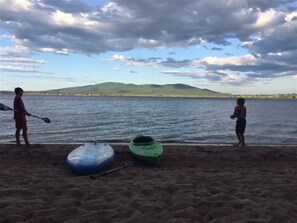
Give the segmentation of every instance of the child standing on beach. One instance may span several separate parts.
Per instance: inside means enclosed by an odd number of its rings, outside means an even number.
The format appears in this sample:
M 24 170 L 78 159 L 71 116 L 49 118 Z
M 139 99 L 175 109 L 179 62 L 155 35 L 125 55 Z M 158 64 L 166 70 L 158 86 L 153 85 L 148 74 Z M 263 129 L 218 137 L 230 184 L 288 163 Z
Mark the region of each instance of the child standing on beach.
M 16 89 L 15 87 L 15 93 L 16 95 L 14 99 L 14 115 L 16 131 L 15 134 L 16 139 L 16 143 L 17 145 L 21 145 L 20 140 L 20 131 L 23 130 L 23 137 L 25 141 L 26 147 L 30 147 L 30 144 L 28 140 L 27 131 L 27 126 L 26 115 L 29 116 L 31 116 L 31 114 L 26 111 L 22 98 L 24 92 L 22 88 L 17 87 Z
M 246 107 L 244 106 L 245 100 L 244 98 L 238 98 L 237 101 L 237 106 L 235 107 L 233 115 L 232 114 L 230 118 L 232 119 L 237 118 L 235 131 L 239 142 L 237 145 L 238 146 L 245 146 L 245 141 L 244 134 L 246 126 Z

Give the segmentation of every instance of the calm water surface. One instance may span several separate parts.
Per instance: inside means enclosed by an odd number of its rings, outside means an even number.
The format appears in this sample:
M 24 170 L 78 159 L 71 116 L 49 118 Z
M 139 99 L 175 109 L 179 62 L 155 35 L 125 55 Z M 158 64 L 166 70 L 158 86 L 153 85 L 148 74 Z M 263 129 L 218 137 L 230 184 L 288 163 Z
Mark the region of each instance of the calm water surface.
M 131 138 L 137 134 L 149 135 L 162 142 L 216 143 L 233 143 L 238 142 L 234 133 L 235 121 L 229 118 L 236 104 L 236 99 L 202 99 L 180 98 L 149 98 L 127 97 L 89 97 L 67 96 L 28 96 L 24 95 L 23 99 L 28 111 L 38 116 L 50 118 L 52 123 L 48 124 L 39 119 L 28 117 L 28 129 L 30 143 L 74 143 L 95 140 L 109 142 L 129 142 Z M 281 100 L 247 99 L 245 104 L 247 108 L 247 117 L 246 140 L 247 144 L 297 144 L 297 100 Z M 12 111 L 0 111 L 1 130 L 0 135 L 0 143 L 13 143 L 15 130 Z M 12 107 L 14 95 L 0 95 L 0 102 Z

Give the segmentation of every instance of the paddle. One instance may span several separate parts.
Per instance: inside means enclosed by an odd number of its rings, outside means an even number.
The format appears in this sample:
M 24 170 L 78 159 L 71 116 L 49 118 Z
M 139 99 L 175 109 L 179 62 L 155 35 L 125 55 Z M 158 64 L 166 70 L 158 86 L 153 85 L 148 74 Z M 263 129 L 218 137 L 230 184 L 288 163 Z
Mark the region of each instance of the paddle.
M 30 115 L 33 117 L 41 119 L 47 123 L 50 123 L 51 122 L 49 118 L 45 117 L 39 117 L 35 115 Z
M 11 110 L 12 111 L 17 111 L 13 109 L 8 106 L 4 105 L 5 104 L 0 103 L 0 110 L 5 111 Z M 41 119 L 47 123 L 50 123 L 50 119 L 46 117 L 41 118 L 43 117 L 39 117 L 35 115 L 30 114 L 32 115 L 30 116 Z
M 0 104 L 0 110 L 4 111 L 13 110 L 13 109 L 1 103 Z
M 134 166 L 134 162 L 130 160 L 127 160 L 125 163 L 125 165 L 112 169 L 96 175 L 91 175 L 90 178 L 93 179 L 97 179 L 95 178 L 100 177 L 116 171 L 123 168 L 128 167 Z

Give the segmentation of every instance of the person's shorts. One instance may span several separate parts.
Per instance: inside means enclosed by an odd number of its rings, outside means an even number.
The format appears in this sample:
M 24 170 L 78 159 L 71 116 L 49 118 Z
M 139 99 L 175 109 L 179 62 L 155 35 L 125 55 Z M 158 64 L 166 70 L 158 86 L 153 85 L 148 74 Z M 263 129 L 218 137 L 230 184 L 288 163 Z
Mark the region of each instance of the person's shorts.
M 238 119 L 236 122 L 236 132 L 243 134 L 244 134 L 246 126 L 246 119 Z
M 27 124 L 26 117 L 24 116 L 19 116 L 15 117 L 15 125 L 16 129 L 27 129 Z

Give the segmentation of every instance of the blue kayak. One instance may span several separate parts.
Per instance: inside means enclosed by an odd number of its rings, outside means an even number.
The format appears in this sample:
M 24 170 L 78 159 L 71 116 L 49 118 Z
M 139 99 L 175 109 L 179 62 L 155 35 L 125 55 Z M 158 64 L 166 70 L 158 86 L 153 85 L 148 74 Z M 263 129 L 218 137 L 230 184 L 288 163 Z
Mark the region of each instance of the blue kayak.
M 97 144 L 89 143 L 78 147 L 71 152 L 69 154 L 66 161 L 69 168 L 76 173 L 80 175 L 85 175 L 92 174 L 100 172 L 110 165 L 114 159 L 115 154 L 113 149 L 110 145 L 102 143 Z

